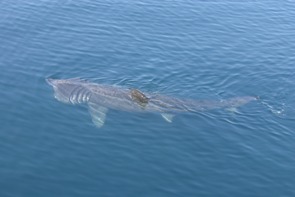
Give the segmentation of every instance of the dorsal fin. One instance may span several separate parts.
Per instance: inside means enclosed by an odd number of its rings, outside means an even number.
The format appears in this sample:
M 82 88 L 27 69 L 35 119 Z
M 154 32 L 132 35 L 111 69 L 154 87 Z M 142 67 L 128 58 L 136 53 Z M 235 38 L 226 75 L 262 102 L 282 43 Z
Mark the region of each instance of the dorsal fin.
M 146 95 L 137 89 L 132 89 L 131 92 L 131 96 L 132 100 L 139 104 L 140 105 L 144 107 L 147 103 L 148 103 L 149 99 Z

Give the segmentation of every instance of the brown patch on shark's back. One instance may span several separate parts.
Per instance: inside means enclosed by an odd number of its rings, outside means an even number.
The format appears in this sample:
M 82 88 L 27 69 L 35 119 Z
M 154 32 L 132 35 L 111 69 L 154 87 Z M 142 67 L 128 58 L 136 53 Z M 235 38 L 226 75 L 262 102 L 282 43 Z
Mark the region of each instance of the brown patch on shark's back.
M 132 89 L 131 92 L 131 96 L 132 100 L 136 102 L 138 104 L 143 107 L 145 107 L 149 100 L 149 98 L 143 93 L 136 89 Z

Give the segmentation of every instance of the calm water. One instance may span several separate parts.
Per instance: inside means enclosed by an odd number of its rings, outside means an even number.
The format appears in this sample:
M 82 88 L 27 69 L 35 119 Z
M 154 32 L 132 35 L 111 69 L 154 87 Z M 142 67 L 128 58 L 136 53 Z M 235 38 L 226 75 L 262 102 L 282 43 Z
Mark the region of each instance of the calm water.
M 25 196 L 31 197 L 50 196 L 126 196 L 130 197 L 149 196 L 295 196 L 295 87 L 295 1 L 241 0 L 218 1 L 184 0 L 180 1 L 84 0 L 47 0 L 22 0 L 8 1 L 2 0 L 0 4 L 0 86 L 1 90 L 0 107 L 0 197 Z M 86 106 L 74 106 L 62 104 L 54 99 L 52 89 L 45 82 L 46 77 L 61 78 L 80 77 L 94 82 L 122 86 L 127 88 L 135 87 L 148 92 L 156 92 L 182 98 L 205 99 L 224 99 L 235 96 L 258 95 L 261 99 L 241 107 L 235 113 L 227 110 L 218 110 L 177 116 L 171 125 L 156 114 L 138 114 L 110 110 L 104 127 L 98 129 L 92 123 Z

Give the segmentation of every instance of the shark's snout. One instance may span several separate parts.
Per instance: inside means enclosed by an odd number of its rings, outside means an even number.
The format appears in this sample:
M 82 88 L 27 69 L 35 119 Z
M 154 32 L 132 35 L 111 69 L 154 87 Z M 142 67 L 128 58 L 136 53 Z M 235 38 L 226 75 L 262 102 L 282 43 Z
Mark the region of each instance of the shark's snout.
M 54 86 L 54 82 L 55 80 L 51 78 L 47 78 L 46 81 L 49 85 Z

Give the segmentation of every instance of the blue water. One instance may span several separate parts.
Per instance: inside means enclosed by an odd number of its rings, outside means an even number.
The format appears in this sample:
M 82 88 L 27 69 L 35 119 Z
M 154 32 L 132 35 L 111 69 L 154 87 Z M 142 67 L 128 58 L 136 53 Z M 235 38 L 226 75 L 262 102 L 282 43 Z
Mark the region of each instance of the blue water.
M 281 196 L 295 196 L 295 105 L 294 101 L 295 93 L 295 1 L 248 0 L 209 1 L 199 0 L 165 1 L 97 0 L 64 0 L 16 0 L 0 2 L 0 110 L 0 197 L 93 196 L 126 196 L 130 197 L 147 196 Z M 94 82 L 139 89 L 148 92 L 154 92 L 181 98 L 204 99 L 224 99 L 237 96 L 259 96 L 261 100 L 252 102 L 239 108 L 237 112 L 226 110 L 217 110 L 176 116 L 173 123 L 167 123 L 158 114 L 141 114 L 116 111 L 109 111 L 104 127 L 98 129 L 92 123 L 86 106 L 74 106 L 61 103 L 54 99 L 52 89 L 45 81 L 46 77 L 61 78 L 80 77 Z

